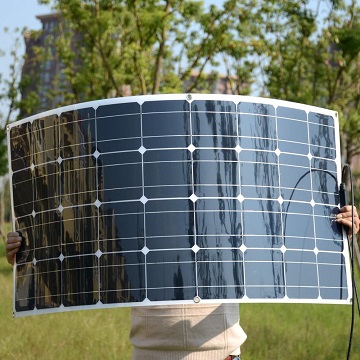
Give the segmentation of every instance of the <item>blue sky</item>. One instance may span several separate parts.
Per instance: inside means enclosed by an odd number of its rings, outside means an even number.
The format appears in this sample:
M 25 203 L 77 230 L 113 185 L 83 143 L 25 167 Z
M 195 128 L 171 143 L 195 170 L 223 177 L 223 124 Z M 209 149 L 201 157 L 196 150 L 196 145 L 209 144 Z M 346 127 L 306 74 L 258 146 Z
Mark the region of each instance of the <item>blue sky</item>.
M 3 5 L 0 12 L 0 49 L 4 51 L 7 55 L 9 53 L 14 42 L 15 36 L 12 31 L 17 27 L 21 29 L 24 27 L 31 29 L 40 29 L 41 25 L 40 20 L 36 19 L 36 15 L 45 14 L 51 12 L 50 6 L 38 5 L 37 0 L 11 0 L 6 2 L 6 6 Z M 9 56 L 0 56 L 0 73 L 4 75 L 8 73 Z M 5 27 L 9 27 L 9 33 L 4 35 L 3 28 Z

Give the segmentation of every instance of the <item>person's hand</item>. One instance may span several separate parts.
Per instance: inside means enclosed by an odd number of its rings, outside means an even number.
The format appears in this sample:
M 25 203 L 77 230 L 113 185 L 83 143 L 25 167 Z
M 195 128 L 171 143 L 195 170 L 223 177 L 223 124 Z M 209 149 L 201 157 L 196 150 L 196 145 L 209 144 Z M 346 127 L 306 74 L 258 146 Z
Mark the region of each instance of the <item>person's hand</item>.
M 22 240 L 22 238 L 18 232 L 10 232 L 7 234 L 6 249 L 6 254 L 7 260 L 9 264 L 13 265 L 15 261 L 15 257 L 20 248 Z
M 347 205 L 342 207 L 336 217 L 336 221 L 344 226 L 348 227 L 348 235 L 352 235 L 352 207 L 351 205 Z M 354 211 L 354 234 L 358 234 L 360 222 L 356 207 L 355 206 L 353 207 Z

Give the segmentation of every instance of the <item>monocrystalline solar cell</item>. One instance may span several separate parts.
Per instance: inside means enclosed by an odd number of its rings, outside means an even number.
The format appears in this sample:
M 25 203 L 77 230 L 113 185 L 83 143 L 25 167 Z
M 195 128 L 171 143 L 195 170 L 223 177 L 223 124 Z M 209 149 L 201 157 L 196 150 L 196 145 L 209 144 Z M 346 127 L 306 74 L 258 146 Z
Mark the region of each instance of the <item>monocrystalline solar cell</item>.
M 16 259 L 14 283 L 14 314 L 20 316 L 70 310 L 122 306 L 139 306 L 207 302 L 282 302 L 351 303 L 351 286 L 348 244 L 342 228 L 333 219 L 339 208 L 339 185 L 341 173 L 338 118 L 334 111 L 289 102 L 253 97 L 222 95 L 179 94 L 142 96 L 94 101 L 53 110 L 12 123 L 9 127 L 8 135 L 14 229 L 19 230 L 24 240 Z

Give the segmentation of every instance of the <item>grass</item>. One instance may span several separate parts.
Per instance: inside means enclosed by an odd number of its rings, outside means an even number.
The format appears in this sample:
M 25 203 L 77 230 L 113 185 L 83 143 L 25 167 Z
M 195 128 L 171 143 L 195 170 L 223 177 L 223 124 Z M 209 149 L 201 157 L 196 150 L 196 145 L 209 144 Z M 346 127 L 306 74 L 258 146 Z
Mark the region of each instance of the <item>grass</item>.
M 247 304 L 241 306 L 241 322 L 248 335 L 248 339 L 242 349 L 242 360 L 259 359 L 289 359 L 293 360 L 302 359 L 331 360 L 346 359 L 351 319 L 351 307 L 341 305 L 325 305 L 303 304 L 290 305 L 274 304 Z M 360 360 L 360 327 L 359 316 L 357 318 L 353 341 L 351 360 Z
M 12 268 L 6 263 L 4 243 L 0 240 L 0 284 L 1 288 L 0 297 L 0 359 L 4 360 L 21 359 L 55 360 L 62 359 L 66 360 L 79 359 L 125 359 L 131 359 L 131 345 L 128 339 L 128 335 L 130 327 L 130 309 L 126 308 L 84 311 L 19 318 L 14 319 L 12 315 L 12 297 L 13 293 L 12 282 Z
M 56 360 L 60 359 L 65 360 L 79 359 L 86 360 L 108 359 L 131 360 L 131 345 L 128 339 L 130 320 L 130 310 L 126 308 L 81 311 L 13 319 L 12 314 L 12 268 L 6 263 L 4 243 L 0 240 L 0 359 L 6 360 L 19 359 Z M 300 360 L 333 360 L 346 359 L 351 317 L 351 307 L 342 305 L 273 304 L 241 304 L 241 324 L 249 337 L 242 348 L 242 360 L 274 360 L 279 359 Z M 360 317 L 356 314 L 351 360 L 360 360 Z M 359 275 L 357 277 L 358 288 L 360 286 Z

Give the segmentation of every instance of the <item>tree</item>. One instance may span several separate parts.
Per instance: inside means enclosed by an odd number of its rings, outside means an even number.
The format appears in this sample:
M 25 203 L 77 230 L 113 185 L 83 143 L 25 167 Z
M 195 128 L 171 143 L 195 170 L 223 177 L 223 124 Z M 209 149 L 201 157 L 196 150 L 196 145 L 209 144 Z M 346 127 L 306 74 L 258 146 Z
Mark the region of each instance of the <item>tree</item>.
M 227 64 L 226 71 L 233 93 L 250 93 L 254 63 L 249 60 L 251 53 L 251 39 L 256 29 L 253 7 L 257 4 L 255 0 L 239 1 L 231 0 L 225 1 L 221 9 L 214 5 L 207 10 L 201 1 L 176 0 L 117 0 L 63 0 L 54 2 L 56 11 L 60 12 L 62 19 L 58 35 L 54 41 L 63 69 L 62 71 L 67 80 L 66 84 L 57 83 L 58 93 L 51 96 L 62 98 L 62 105 L 87 100 L 98 99 L 125 95 L 130 87 L 133 94 L 148 94 L 182 92 L 212 92 L 214 82 L 209 80 L 217 78 L 219 61 Z
M 1 108 L 5 109 L 5 113 L 0 112 L 0 236 L 4 237 L 3 225 L 5 221 L 6 212 L 5 199 L 5 192 L 8 187 L 8 178 L 7 174 L 8 168 L 7 143 L 6 141 L 7 137 L 7 127 L 9 123 L 15 120 L 18 108 L 19 98 L 19 82 L 22 63 L 22 58 L 18 53 L 20 46 L 20 41 L 18 37 L 16 37 L 15 41 L 10 51 L 10 55 L 12 60 L 9 69 L 8 77 L 4 77 L 4 75 L 0 73 L 0 102 Z M 4 55 L 4 53 L 0 51 L 0 56 Z M 16 29 L 15 32 L 18 33 L 20 29 Z M 2 31 L 9 32 L 6 28 Z M 10 199 L 8 195 L 7 200 Z
M 353 157 L 360 153 L 359 82 L 360 78 L 359 61 L 360 40 L 359 7 L 356 0 L 318 0 L 316 6 L 309 0 L 295 1 L 224 0 L 220 7 L 213 5 L 206 9 L 202 1 L 173 0 L 53 0 L 54 9 L 61 14 L 60 29 L 46 40 L 50 48 L 56 49 L 48 53 L 44 52 L 44 44 L 34 45 L 34 55 L 40 65 L 52 57 L 58 57 L 61 67 L 60 78 L 53 79 L 53 86 L 43 95 L 54 100 L 54 104 L 63 105 L 89 100 L 128 95 L 131 88 L 132 94 L 149 94 L 179 92 L 213 92 L 212 85 L 218 76 L 218 68 L 224 69 L 233 94 L 250 94 L 256 84 L 261 90 L 260 95 L 331 108 L 340 112 L 342 149 L 346 162 L 351 163 Z M 39 103 L 39 91 L 35 87 L 18 105 L 24 115 L 32 114 Z M 23 92 L 37 75 L 33 74 L 30 79 L 24 77 L 18 88 Z M 29 36 L 36 42 L 37 32 L 32 32 Z M 50 0 L 39 0 L 40 3 L 50 3 Z
M 10 51 L 11 61 L 9 68 L 9 73 L 7 77 L 0 73 L 0 101 L 1 107 L 6 113 L 0 112 L 0 176 L 6 174 L 7 170 L 7 147 L 6 143 L 7 131 L 7 125 L 16 119 L 19 101 L 19 87 L 21 68 L 23 63 L 23 59 L 19 54 L 20 42 L 19 37 L 16 37 L 15 41 Z M 20 29 L 15 29 L 15 33 L 19 33 Z M 7 32 L 9 31 L 6 27 L 3 31 Z M 5 54 L 1 51 L 0 56 Z
M 55 55 L 43 53 L 43 43 L 34 49 L 39 63 L 44 63 L 50 56 L 57 56 L 60 62 L 62 79 L 55 79 L 51 90 L 47 91 L 46 96 L 57 100 L 56 104 L 63 105 L 82 101 L 127 95 L 130 88 L 133 94 L 147 94 L 181 92 L 211 92 L 213 80 L 217 79 L 219 66 L 225 70 L 233 94 L 250 94 L 253 90 L 253 84 L 257 84 L 265 96 L 332 108 L 339 111 L 341 122 L 342 151 L 348 163 L 360 152 L 359 121 L 359 7 L 356 1 L 346 2 L 339 0 L 318 0 L 316 7 L 311 0 L 294 1 L 225 0 L 220 7 L 213 5 L 207 9 L 201 1 L 178 0 L 54 0 L 55 10 L 62 14 L 58 33 L 47 40 L 55 50 Z M 23 98 L 20 104 L 23 114 L 31 114 L 39 102 L 37 90 Z M 25 90 L 29 79 L 23 78 L 20 88 Z M 262 73 L 263 84 L 258 81 Z M 32 33 L 31 37 L 36 38 L 36 33 Z
M 349 3 L 341 1 L 331 1 L 328 12 L 324 19 L 324 25 L 319 28 L 320 21 L 318 11 L 310 7 L 310 1 L 304 1 L 300 2 L 288 1 L 284 7 L 278 2 L 268 2 L 269 6 L 275 7 L 277 16 L 274 21 L 267 22 L 268 32 L 265 38 L 267 42 L 268 62 L 264 70 L 267 76 L 266 89 L 271 97 L 289 100 L 337 110 L 340 116 L 342 154 L 346 163 L 351 164 L 353 157 L 360 154 L 360 31 L 359 12 L 360 8 L 356 1 Z M 273 16 L 273 7 L 269 13 Z

